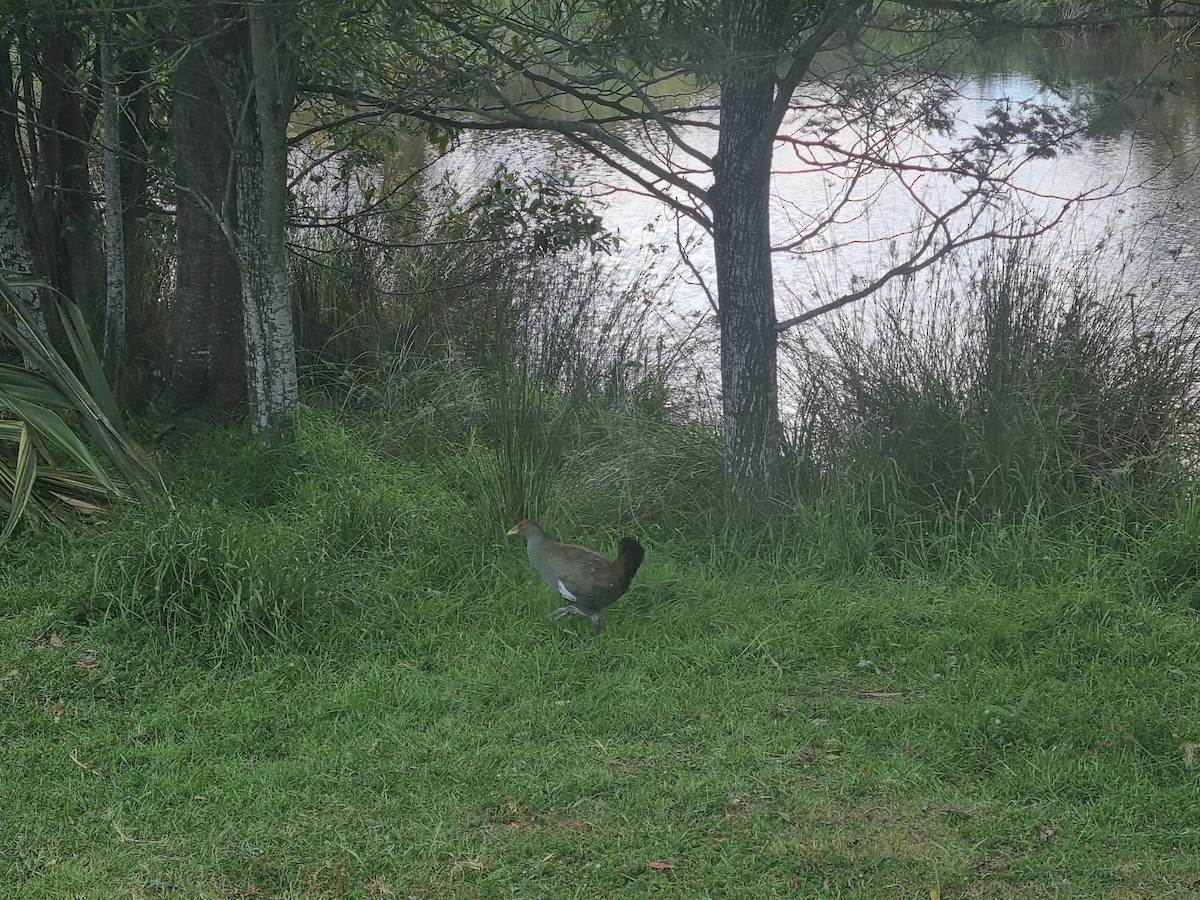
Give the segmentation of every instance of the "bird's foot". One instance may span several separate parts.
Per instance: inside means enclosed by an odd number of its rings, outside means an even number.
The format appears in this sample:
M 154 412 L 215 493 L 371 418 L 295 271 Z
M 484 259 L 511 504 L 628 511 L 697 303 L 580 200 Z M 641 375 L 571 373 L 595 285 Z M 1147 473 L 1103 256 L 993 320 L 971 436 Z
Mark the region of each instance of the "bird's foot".
M 575 615 L 587 619 L 592 623 L 593 631 L 593 639 L 601 634 L 603 628 L 602 613 L 598 612 L 591 613 L 583 610 L 573 605 L 569 605 L 557 609 L 552 612 L 550 618 L 551 624 L 557 623 L 561 619 L 566 616 Z
M 552 624 L 557 622 L 566 615 L 577 615 L 586 617 L 586 614 L 575 606 L 569 605 L 557 609 L 552 612 L 550 618 Z

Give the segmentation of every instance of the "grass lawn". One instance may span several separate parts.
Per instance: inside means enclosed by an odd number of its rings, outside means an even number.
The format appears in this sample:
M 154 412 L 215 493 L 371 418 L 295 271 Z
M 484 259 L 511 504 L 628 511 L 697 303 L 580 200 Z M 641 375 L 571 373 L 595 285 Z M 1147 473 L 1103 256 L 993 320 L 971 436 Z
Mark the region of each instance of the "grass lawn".
M 580 619 L 553 633 L 546 618 L 555 603 L 500 525 L 421 543 L 458 512 L 413 527 L 404 510 L 431 510 L 426 476 L 386 483 L 377 497 L 344 494 L 368 480 L 350 470 L 342 487 L 296 484 L 260 507 L 204 507 L 220 534 L 268 534 L 253 545 L 287 549 L 249 560 L 285 590 L 329 594 L 337 601 L 287 643 L 216 655 L 145 624 L 93 614 L 146 590 L 138 565 L 167 577 L 180 556 L 190 585 L 234 565 L 183 540 L 194 532 L 149 509 L 71 543 L 33 533 L 0 551 L 0 894 L 16 897 L 1194 897 L 1200 886 L 1200 623 L 1187 603 L 1144 597 L 1100 576 L 998 584 L 983 575 L 818 577 L 803 566 L 750 561 L 675 539 L 646 535 L 647 563 L 595 642 Z M 77 609 L 93 609 L 86 625 L 75 624 Z
M 544 617 L 553 604 L 511 548 L 496 547 L 504 562 L 488 592 L 432 592 L 418 606 L 391 609 L 392 628 L 355 637 L 342 630 L 299 651 L 274 652 L 230 665 L 202 665 L 169 648 L 146 646 L 120 627 L 71 628 L 38 604 L 11 612 L 0 622 L 3 848 L 0 875 L 6 897 L 286 896 L 517 897 L 700 896 L 1193 896 L 1200 887 L 1200 788 L 1189 745 L 1200 740 L 1196 674 L 1200 653 L 1194 617 L 1102 595 L 879 580 L 825 584 L 762 572 L 700 572 L 669 548 L 654 548 L 636 591 L 613 611 L 608 632 L 595 644 L 574 628 L 554 639 Z

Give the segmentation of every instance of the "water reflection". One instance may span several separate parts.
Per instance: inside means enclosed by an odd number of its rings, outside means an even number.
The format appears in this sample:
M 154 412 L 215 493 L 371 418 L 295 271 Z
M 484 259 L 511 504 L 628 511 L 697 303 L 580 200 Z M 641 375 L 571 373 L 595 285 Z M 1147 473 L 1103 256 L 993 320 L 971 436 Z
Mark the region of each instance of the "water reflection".
M 1067 99 L 1084 94 L 1103 97 L 1110 103 L 1111 113 L 1080 137 L 1078 151 L 1052 159 L 1024 159 L 1013 171 L 1017 205 L 1004 213 L 1051 218 L 1059 213 L 1064 198 L 1091 193 L 1099 198 L 1075 207 L 1053 231 L 1051 246 L 1068 268 L 1077 257 L 1097 258 L 1134 298 L 1169 278 L 1179 307 L 1192 303 L 1200 264 L 1197 245 L 1200 181 L 1191 178 L 1200 148 L 1200 88 L 1196 60 L 1171 66 L 1162 63 L 1164 46 L 1140 35 L 1079 38 L 1039 35 L 984 47 L 963 64 L 962 100 L 956 110 L 957 135 L 970 134 L 997 99 L 1024 100 L 1043 96 L 1051 84 Z M 715 282 L 711 244 L 692 221 L 680 219 L 628 180 L 554 134 L 509 132 L 471 135 L 433 173 L 447 174 L 464 193 L 481 183 L 500 162 L 532 172 L 572 171 L 578 184 L 602 209 L 606 225 L 622 237 L 622 259 L 649 252 L 662 272 L 676 272 L 674 305 L 681 312 L 708 313 Z M 923 216 L 916 199 L 950 201 L 956 188 L 946 179 L 928 178 L 916 192 L 880 175 L 863 178 L 854 189 L 863 202 L 843 211 L 834 226 L 776 256 L 777 313 L 782 321 L 844 294 L 881 273 L 907 250 Z M 774 184 L 773 239 L 783 248 L 839 200 L 845 175 L 794 164 L 790 150 L 777 151 Z M 914 135 L 912 152 L 943 152 L 953 139 L 934 135 Z M 716 132 L 693 127 L 686 138 L 706 153 L 716 152 Z M 1151 80 L 1129 78 L 1150 71 Z M 637 140 L 632 128 L 624 136 Z

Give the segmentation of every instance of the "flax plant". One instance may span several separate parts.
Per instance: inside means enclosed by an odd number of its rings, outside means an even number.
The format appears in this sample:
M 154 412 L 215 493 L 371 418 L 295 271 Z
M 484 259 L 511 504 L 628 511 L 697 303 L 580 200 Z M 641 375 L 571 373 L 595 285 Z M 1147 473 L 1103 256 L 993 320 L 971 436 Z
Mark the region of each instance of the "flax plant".
M 0 297 L 5 305 L 0 318 L 0 334 L 25 362 L 0 364 L 0 439 L 6 448 L 0 454 L 0 503 L 9 513 L 0 538 L 6 540 L 24 517 L 60 526 L 69 523 L 76 513 L 96 511 L 103 502 L 127 497 L 146 498 L 160 482 L 153 462 L 124 431 L 119 413 L 79 308 L 63 298 L 57 300 L 60 323 L 79 374 L 72 367 L 36 323 L 35 317 L 14 288 L 31 282 L 0 277 Z

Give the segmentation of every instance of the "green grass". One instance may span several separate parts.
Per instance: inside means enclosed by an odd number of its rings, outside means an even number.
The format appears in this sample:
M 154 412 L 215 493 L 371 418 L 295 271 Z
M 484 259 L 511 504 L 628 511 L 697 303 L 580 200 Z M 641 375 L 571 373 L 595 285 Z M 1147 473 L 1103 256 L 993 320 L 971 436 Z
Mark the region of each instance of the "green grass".
M 128 510 L 73 540 L 31 531 L 0 550 L 0 894 L 6 897 L 932 897 L 1190 897 L 1200 888 L 1200 704 L 1200 624 L 1184 585 L 1167 585 L 1120 560 L 998 582 L 985 565 L 962 564 L 955 575 L 812 569 L 781 532 L 771 554 L 731 532 L 702 543 L 666 529 L 646 530 L 647 564 L 595 643 L 576 622 L 556 634 L 547 623 L 554 601 L 530 569 L 518 544 L 459 499 L 453 467 L 388 462 L 356 448 L 354 437 L 322 423 L 305 426 L 297 449 L 256 462 L 224 431 L 207 436 L 170 467 L 177 507 Z M 158 590 L 221 608 L 238 577 L 254 581 L 267 607 L 284 609 L 283 628 L 243 644 L 220 639 L 241 620 L 199 617 L 182 630 L 149 614 Z M 564 536 L 602 546 L 614 535 L 598 530 Z M 1174 561 L 1191 543 L 1165 541 Z M 228 555 L 213 561 L 225 528 Z

